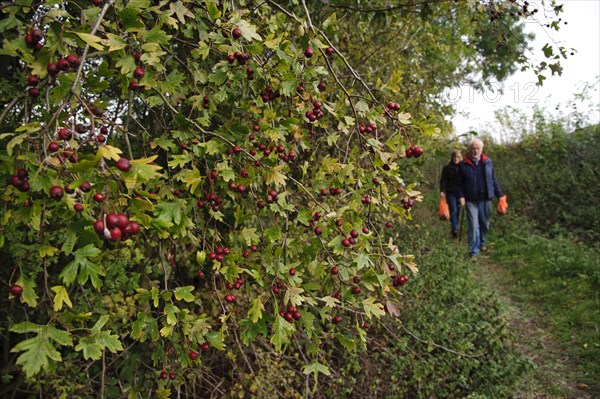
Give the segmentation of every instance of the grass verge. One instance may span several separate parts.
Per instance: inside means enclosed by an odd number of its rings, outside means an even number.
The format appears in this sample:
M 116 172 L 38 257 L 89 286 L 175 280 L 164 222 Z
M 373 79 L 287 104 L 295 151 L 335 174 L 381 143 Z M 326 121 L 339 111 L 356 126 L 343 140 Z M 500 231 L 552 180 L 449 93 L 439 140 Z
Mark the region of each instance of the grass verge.
M 575 368 L 563 368 L 562 373 L 568 373 L 567 378 L 575 382 L 577 386 L 595 395 L 600 395 L 600 251 L 589 244 L 582 243 L 565 236 L 545 237 L 531 224 L 524 218 L 512 215 L 508 218 L 494 218 L 490 239 L 493 244 L 489 253 L 490 259 L 496 264 L 501 266 L 504 281 L 503 285 L 518 307 L 524 310 L 529 318 L 537 318 L 546 325 L 557 350 L 556 357 Z M 545 350 L 543 340 L 540 340 L 540 352 Z

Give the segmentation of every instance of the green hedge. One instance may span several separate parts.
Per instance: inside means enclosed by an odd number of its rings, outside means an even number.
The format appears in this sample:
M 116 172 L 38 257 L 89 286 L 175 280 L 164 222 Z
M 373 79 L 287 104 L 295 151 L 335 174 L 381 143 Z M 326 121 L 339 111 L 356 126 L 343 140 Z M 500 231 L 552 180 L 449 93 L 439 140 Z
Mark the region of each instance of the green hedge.
M 598 125 L 568 133 L 559 125 L 547 124 L 539 126 L 535 134 L 528 135 L 519 143 L 512 145 L 494 146 L 493 157 L 503 189 L 508 196 L 511 211 L 526 215 L 550 233 L 561 233 L 568 231 L 597 242 L 600 238 L 600 168 L 600 126 Z

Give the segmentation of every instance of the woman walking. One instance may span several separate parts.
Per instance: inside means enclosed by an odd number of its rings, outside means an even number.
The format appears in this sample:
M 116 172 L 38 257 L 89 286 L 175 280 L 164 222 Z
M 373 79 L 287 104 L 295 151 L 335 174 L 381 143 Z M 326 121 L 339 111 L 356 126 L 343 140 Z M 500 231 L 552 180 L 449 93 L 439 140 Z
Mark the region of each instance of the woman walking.
M 463 158 L 461 152 L 457 150 L 452 152 L 450 162 L 443 167 L 440 183 L 440 193 L 441 197 L 445 198 L 450 210 L 451 234 L 454 239 L 458 236 L 459 220 L 460 209 L 459 204 L 459 198 L 460 188 L 457 181 L 460 167 L 459 165 Z

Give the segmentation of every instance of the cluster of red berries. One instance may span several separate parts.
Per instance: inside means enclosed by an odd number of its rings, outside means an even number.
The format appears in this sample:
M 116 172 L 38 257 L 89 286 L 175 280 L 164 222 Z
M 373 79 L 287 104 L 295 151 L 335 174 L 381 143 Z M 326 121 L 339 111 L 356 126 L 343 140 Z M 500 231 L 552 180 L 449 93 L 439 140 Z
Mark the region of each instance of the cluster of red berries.
M 234 283 L 226 282 L 225 287 L 229 290 L 234 290 L 232 289 L 238 290 L 241 288 L 244 283 L 243 279 L 238 277 Z M 225 295 L 225 300 L 227 303 L 231 303 L 235 302 L 236 298 L 236 295 L 232 293 Z
M 190 360 L 194 361 L 198 358 L 199 354 L 197 351 L 193 350 L 192 350 L 189 352 L 189 356 Z M 198 350 L 203 351 L 205 351 L 209 349 L 209 345 L 206 341 L 198 346 Z
M 298 321 L 301 317 L 301 313 L 297 310 L 297 308 L 291 304 L 287 306 L 287 311 L 283 309 L 279 310 L 279 315 L 287 321 L 289 322 L 293 322 L 294 320 Z
M 247 79 L 250 80 L 254 80 L 254 70 L 250 67 L 249 66 L 246 70 L 247 75 Z
M 270 204 L 276 202 L 278 199 L 278 195 L 277 191 L 273 189 L 269 189 L 266 196 L 265 201 Z M 260 200 L 258 201 L 257 202 L 257 207 L 260 209 L 264 208 L 266 205 L 264 201 Z
M 316 100 L 312 102 L 313 108 L 311 111 L 306 111 L 305 115 L 307 119 L 311 122 L 313 122 L 323 117 L 324 115 L 323 111 L 321 110 L 321 106 L 322 106 L 321 102 Z
M 239 65 L 245 65 L 247 61 L 249 61 L 251 57 L 249 53 L 236 51 L 234 54 L 229 54 L 227 57 L 228 63 L 232 64 L 236 61 L 237 61 Z M 248 70 L 247 72 L 247 76 L 249 74 Z M 252 70 L 252 74 L 253 76 L 253 72 Z
M 76 69 L 79 65 L 79 60 L 78 56 L 74 54 L 70 54 L 65 57 L 60 59 L 55 63 L 52 62 L 48 63 L 47 68 L 48 74 L 52 76 L 56 76 L 60 72 L 66 72 L 72 69 Z
M 326 90 L 326 83 L 321 81 L 317 86 L 317 89 L 322 92 Z
M 22 192 L 26 192 L 30 190 L 30 185 L 28 181 L 28 174 L 27 170 L 23 168 L 19 168 L 14 175 L 12 175 L 10 180 L 10 184 Z
M 140 232 L 140 225 L 135 221 L 130 221 L 126 215 L 122 213 L 117 214 L 115 213 L 107 213 L 104 219 L 98 219 L 94 224 L 94 229 L 98 235 L 102 236 L 109 240 L 114 241 L 120 240 L 124 241 L 130 238 L 131 236 L 136 235 Z
M 104 143 L 106 140 L 106 136 L 108 133 L 108 128 L 105 126 L 101 126 L 100 128 L 100 132 L 95 138 L 95 140 L 99 143 Z
M 242 256 L 245 258 L 248 258 L 251 254 L 251 252 L 257 252 L 258 250 L 258 249 L 257 245 L 251 245 L 249 250 L 245 250 L 242 252 Z
M 423 150 L 421 147 L 413 145 L 412 145 L 405 150 L 405 154 L 407 158 L 413 157 L 418 158 L 423 154 Z
M 271 86 L 268 86 L 260 92 L 261 97 L 263 101 L 263 102 L 267 103 L 273 101 L 280 96 L 280 94 L 278 90 L 274 90 Z
M 40 95 L 40 91 L 38 87 L 36 87 L 39 83 L 39 79 L 38 77 L 34 75 L 30 75 L 27 80 L 28 87 L 29 85 L 28 93 L 32 98 L 36 98 Z
M 226 256 L 231 254 L 231 249 L 227 247 L 218 247 L 214 249 L 216 250 L 214 251 L 209 253 L 208 258 L 211 260 L 215 261 L 215 260 L 220 263 L 224 261 L 225 257 Z
M 403 275 L 397 275 L 393 277 L 393 286 L 396 287 L 404 285 L 409 279 L 407 275 L 405 274 L 401 274 Z
M 172 380 L 173 380 L 176 378 L 176 374 L 173 372 L 167 373 L 167 371 L 166 370 L 162 370 L 160 374 L 160 378 L 162 379 L 166 379 L 168 378 Z
M 27 47 L 31 48 L 35 51 L 40 51 L 43 46 L 42 41 L 44 37 L 43 33 L 40 29 L 36 28 L 32 28 L 25 36 L 25 42 Z
M 400 106 L 399 104 L 391 101 L 389 101 L 387 105 L 387 109 L 390 110 L 399 111 L 401 107 Z
M 376 130 L 377 129 L 377 125 L 375 123 L 371 123 L 367 125 L 360 124 L 358 128 L 360 133 L 370 133 Z
M 341 189 L 337 187 L 330 187 L 328 191 L 326 188 L 321 189 L 320 191 L 320 195 L 324 197 L 328 195 L 329 194 L 332 196 L 336 196 L 340 194 L 341 194 Z
M 357 243 L 357 239 L 359 234 L 357 230 L 354 229 L 350 231 L 350 237 L 342 239 L 342 241 L 341 242 L 344 247 L 348 247 Z
M 403 208 L 407 210 L 413 207 L 414 205 L 414 201 L 410 198 L 403 198 L 401 201 L 403 205 Z
M 222 203 L 223 205 L 223 199 L 215 194 L 216 193 L 208 193 L 205 198 L 205 200 L 199 199 L 197 202 L 197 206 L 200 208 L 209 207 L 215 212 L 219 211 L 221 208 Z
M 136 81 L 134 80 L 130 82 L 129 87 L 130 91 L 137 91 L 143 88 L 143 87 L 144 86 L 140 85 L 139 80 L 143 78 L 145 74 L 145 72 L 143 68 L 139 66 L 135 68 L 133 72 L 133 77 L 138 80 Z
M 363 196 L 361 199 L 361 201 L 364 205 L 368 205 L 371 204 L 371 197 L 367 196 Z

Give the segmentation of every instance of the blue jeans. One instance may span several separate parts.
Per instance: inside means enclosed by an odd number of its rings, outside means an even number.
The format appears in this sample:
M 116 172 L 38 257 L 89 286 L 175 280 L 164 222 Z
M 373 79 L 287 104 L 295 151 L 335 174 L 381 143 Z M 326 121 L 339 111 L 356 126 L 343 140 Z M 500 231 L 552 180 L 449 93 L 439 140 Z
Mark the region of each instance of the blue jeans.
M 450 218 L 452 233 L 458 234 L 459 224 L 460 209 L 457 194 L 450 192 L 446 192 L 446 200 L 448 204 L 450 213 Z
M 491 201 L 466 201 L 466 206 L 468 225 L 468 234 L 469 252 L 471 256 L 475 256 L 480 252 L 481 248 L 485 243 L 489 229 L 491 212 L 490 213 L 491 205 Z

